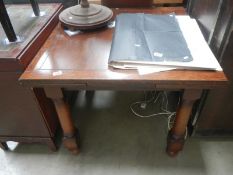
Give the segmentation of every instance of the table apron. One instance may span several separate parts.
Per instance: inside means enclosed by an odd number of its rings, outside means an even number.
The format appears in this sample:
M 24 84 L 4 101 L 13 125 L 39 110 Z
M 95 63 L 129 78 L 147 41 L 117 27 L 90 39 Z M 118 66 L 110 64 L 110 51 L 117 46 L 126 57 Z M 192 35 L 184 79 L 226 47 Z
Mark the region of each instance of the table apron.
M 108 81 L 110 82 L 102 81 L 97 81 L 69 82 L 55 82 L 57 81 L 49 82 L 45 81 L 41 82 L 35 81 L 31 81 L 29 82 L 25 81 L 20 83 L 23 84 L 21 85 L 28 87 L 33 87 L 31 88 L 38 87 L 58 87 L 67 89 L 78 90 L 145 90 L 166 89 L 200 89 L 198 90 L 207 89 L 223 88 L 227 86 L 226 85 L 223 81 L 223 83 L 219 82 L 168 82 L 163 82 L 143 81 Z

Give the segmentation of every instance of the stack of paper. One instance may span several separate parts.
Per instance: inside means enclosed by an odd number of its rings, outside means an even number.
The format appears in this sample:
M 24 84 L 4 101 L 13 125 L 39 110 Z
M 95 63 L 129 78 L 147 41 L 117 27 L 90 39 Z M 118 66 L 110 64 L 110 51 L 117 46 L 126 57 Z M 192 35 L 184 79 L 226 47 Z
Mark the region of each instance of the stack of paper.
M 146 18 L 140 14 L 120 14 L 128 17 L 130 15 L 136 15 L 138 19 L 143 17 L 143 20 L 135 20 L 132 18 L 129 22 L 127 18 L 123 20 L 118 20 L 123 16 L 119 16 L 116 21 L 116 26 L 112 43 L 111 51 L 109 59 L 109 65 L 115 68 L 126 69 L 150 70 L 150 71 L 154 70 L 154 72 L 175 69 L 211 70 L 222 70 L 217 60 L 211 51 L 202 34 L 195 19 L 192 19 L 188 16 L 176 16 L 172 14 L 166 15 L 150 15 Z M 122 34 L 127 37 L 121 38 Z M 155 22 L 154 19 L 158 19 L 160 20 Z

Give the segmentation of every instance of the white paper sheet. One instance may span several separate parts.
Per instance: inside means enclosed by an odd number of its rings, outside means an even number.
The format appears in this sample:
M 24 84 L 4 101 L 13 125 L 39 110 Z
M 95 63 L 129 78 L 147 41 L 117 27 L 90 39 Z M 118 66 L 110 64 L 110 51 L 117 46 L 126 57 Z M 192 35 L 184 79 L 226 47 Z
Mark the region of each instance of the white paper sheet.
M 136 68 L 138 69 L 137 70 L 139 74 L 139 75 L 152 74 L 150 73 L 160 72 L 174 70 L 175 68 L 168 67 L 156 66 L 158 67 L 152 66 L 154 67 L 144 66 L 140 66 Z
M 128 69 L 138 69 L 139 73 L 141 73 L 145 74 L 146 72 L 150 73 L 154 72 L 152 70 L 155 72 L 164 71 L 175 69 L 180 69 L 201 70 L 211 70 L 222 71 L 222 69 L 220 65 L 210 49 L 204 38 L 198 25 L 195 19 L 191 19 L 189 16 L 185 15 L 186 16 L 176 16 L 177 19 L 182 32 L 185 39 L 192 55 L 193 59 L 193 61 L 187 62 L 171 62 L 167 61 L 161 62 L 157 62 L 152 64 L 150 63 L 147 64 L 148 68 L 148 71 L 145 71 L 146 67 L 146 65 L 142 68 L 140 65 L 123 63 L 117 64 L 116 63 L 115 68 Z M 153 68 L 154 65 L 154 69 Z

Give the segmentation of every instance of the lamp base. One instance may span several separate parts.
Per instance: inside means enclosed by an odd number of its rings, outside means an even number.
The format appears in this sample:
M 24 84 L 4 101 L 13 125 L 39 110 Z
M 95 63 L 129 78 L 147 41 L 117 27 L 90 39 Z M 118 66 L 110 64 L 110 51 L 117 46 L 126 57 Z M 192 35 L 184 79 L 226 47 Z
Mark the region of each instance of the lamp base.
M 112 10 L 104 6 L 95 4 L 90 4 L 89 7 L 82 7 L 81 5 L 77 5 L 66 9 L 59 15 L 59 19 L 63 26 L 67 27 L 72 30 L 89 30 L 94 29 L 105 26 L 107 23 L 112 18 L 113 14 Z

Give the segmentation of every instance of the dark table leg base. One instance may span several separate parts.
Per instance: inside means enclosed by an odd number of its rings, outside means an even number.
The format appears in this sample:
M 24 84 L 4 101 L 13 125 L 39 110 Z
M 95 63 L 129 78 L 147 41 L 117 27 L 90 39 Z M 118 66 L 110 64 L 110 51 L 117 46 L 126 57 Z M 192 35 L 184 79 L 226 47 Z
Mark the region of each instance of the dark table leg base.
M 9 148 L 6 142 L 0 142 L 0 148 L 2 148 L 4 150 L 9 150 Z
M 167 140 L 167 146 L 166 151 L 169 156 L 174 157 L 177 155 L 178 155 L 179 152 L 183 150 L 184 142 L 184 136 L 178 136 L 174 134 L 171 133 L 173 132 L 169 132 Z
M 76 128 L 75 134 L 72 136 L 68 136 L 64 135 L 63 140 L 63 142 L 65 146 L 68 150 L 74 154 L 79 154 L 80 150 L 79 148 L 80 146 L 80 142 L 79 144 L 80 139 L 78 130 Z

